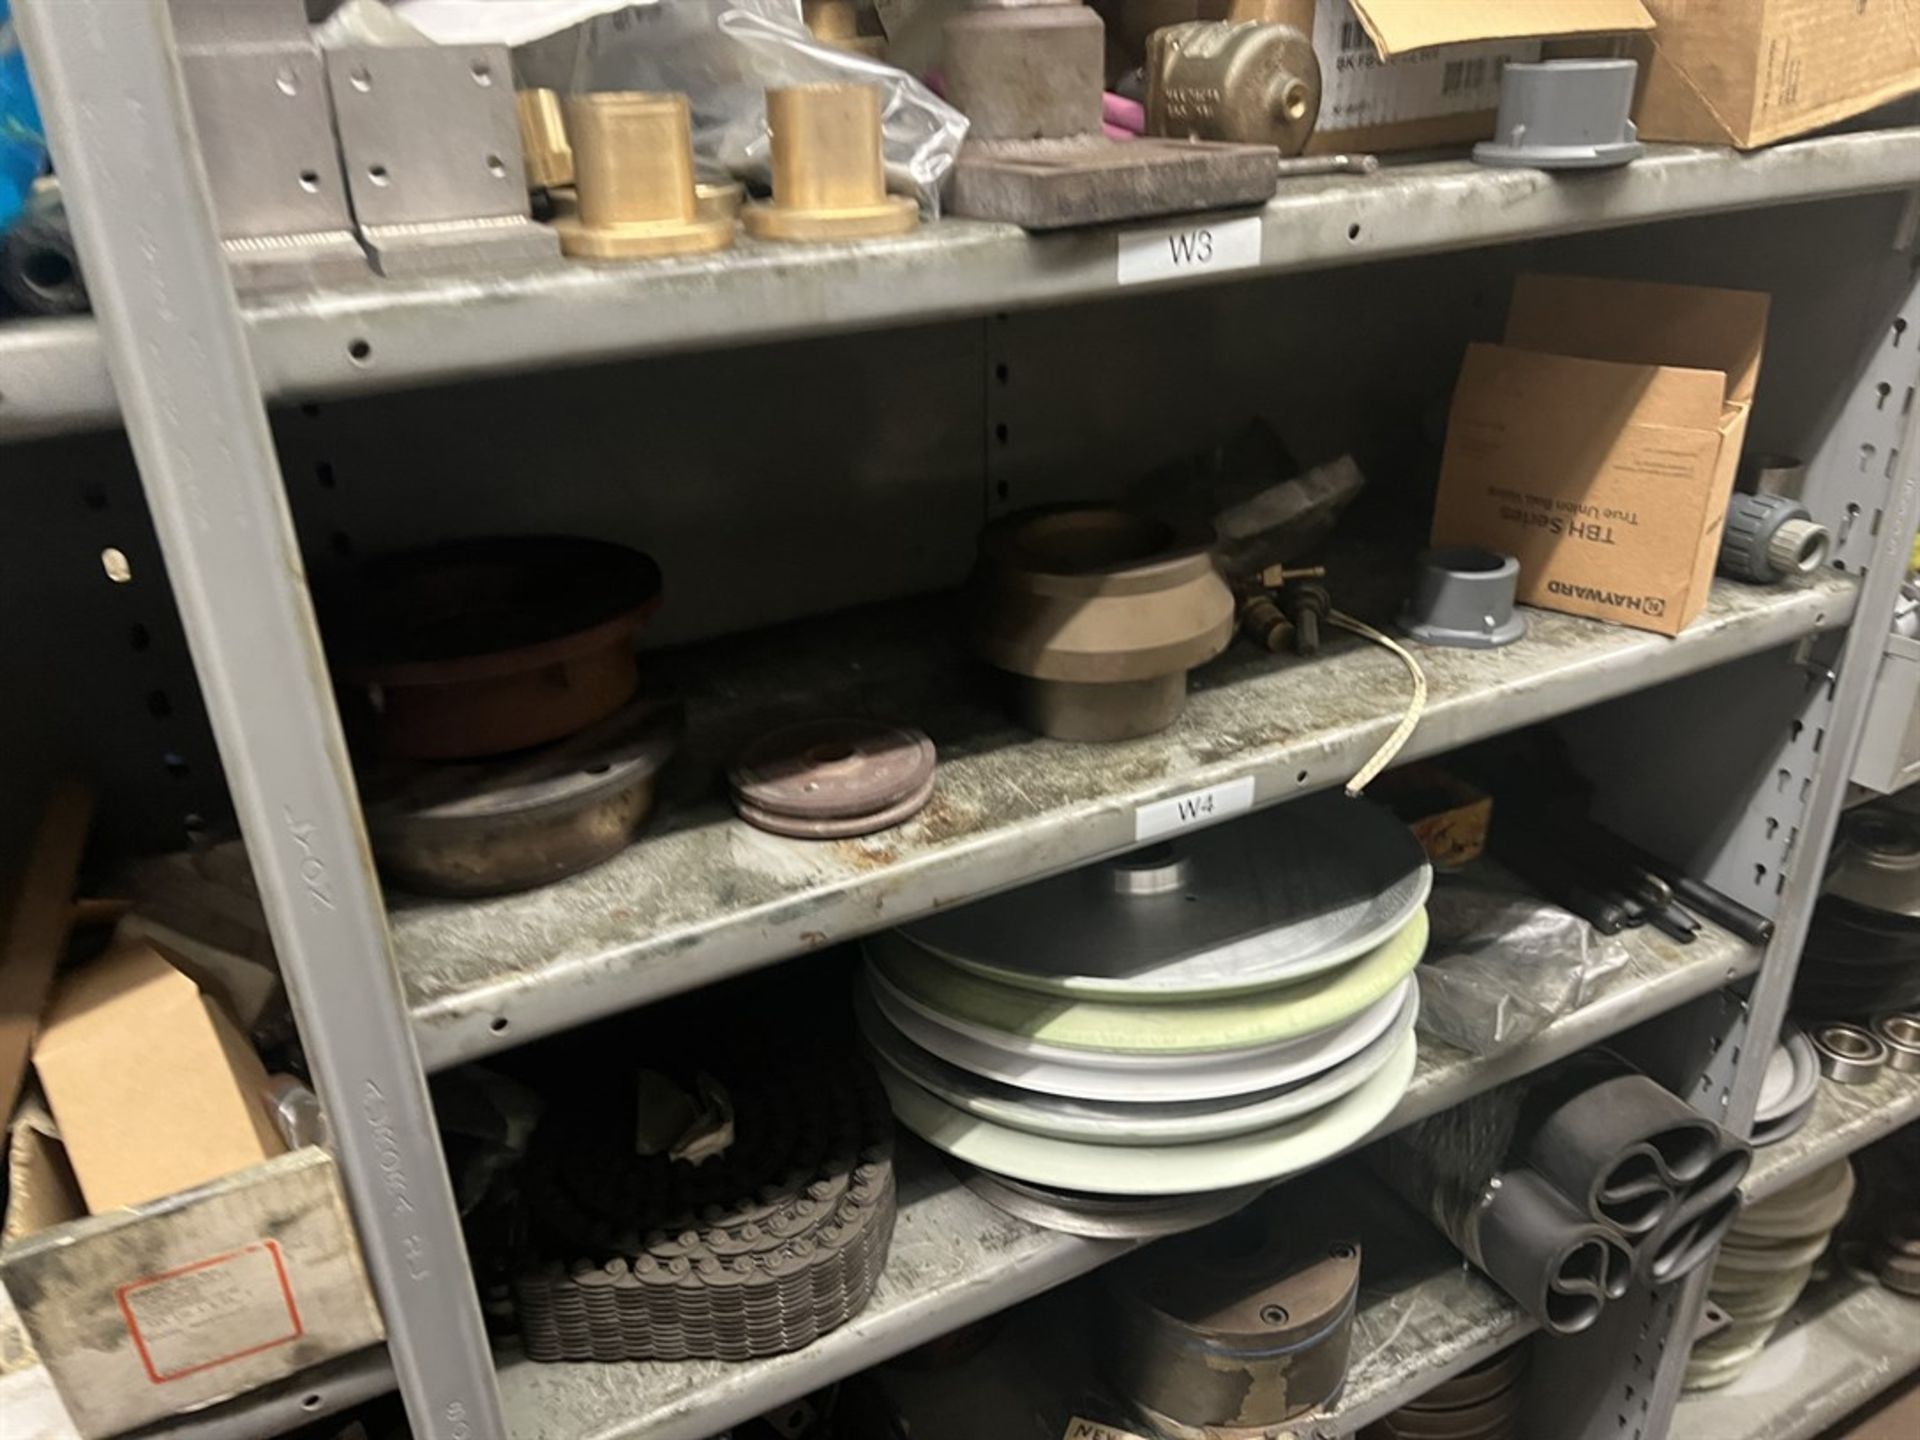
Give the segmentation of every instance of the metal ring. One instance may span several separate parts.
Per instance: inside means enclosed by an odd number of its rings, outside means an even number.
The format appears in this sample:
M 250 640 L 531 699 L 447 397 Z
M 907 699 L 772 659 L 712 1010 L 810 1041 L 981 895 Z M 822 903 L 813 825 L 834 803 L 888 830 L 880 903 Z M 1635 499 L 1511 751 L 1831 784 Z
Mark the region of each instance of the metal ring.
M 1888 1048 L 1887 1064 L 1894 1070 L 1909 1073 L 1920 1072 L 1920 1014 L 1896 1012 L 1879 1016 L 1874 1022 L 1873 1033 Z
M 1839 1084 L 1864 1084 L 1876 1077 L 1889 1061 L 1889 1048 L 1880 1038 L 1859 1026 L 1846 1023 L 1830 1023 L 1819 1026 L 1812 1034 L 1811 1038 L 1824 1074 Z

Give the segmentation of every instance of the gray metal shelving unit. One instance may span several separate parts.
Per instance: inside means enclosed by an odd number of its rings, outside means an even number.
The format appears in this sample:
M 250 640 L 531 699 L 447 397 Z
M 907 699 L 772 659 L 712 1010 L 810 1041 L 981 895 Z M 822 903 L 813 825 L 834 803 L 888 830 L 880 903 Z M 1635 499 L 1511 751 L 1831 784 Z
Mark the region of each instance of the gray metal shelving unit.
M 1282 410 L 1300 434 L 1363 433 L 1381 394 L 1413 410 L 1444 394 L 1464 339 L 1489 329 L 1517 269 L 1578 268 L 1772 289 L 1776 323 L 1753 438 L 1812 457 L 1809 502 L 1841 534 L 1833 572 L 1782 590 L 1718 585 L 1708 614 L 1674 641 L 1542 613 L 1525 647 L 1430 657 L 1433 703 L 1409 753 L 1427 754 L 1552 719 L 1582 758 L 1609 768 L 1608 818 L 1774 916 L 1779 933 L 1763 953 L 1713 932 L 1690 949 L 1647 945 L 1617 982 L 1525 1047 L 1479 1060 L 1429 1045 L 1397 1125 L 1630 1028 L 1644 1061 L 1711 1115 L 1744 1126 L 1791 981 L 1913 531 L 1920 334 L 1903 193 L 1920 183 L 1920 130 L 1899 126 L 1818 137 L 1752 155 L 1665 146 L 1623 172 L 1568 181 L 1444 161 L 1288 186 L 1262 213 L 1261 263 L 1198 285 L 1122 290 L 1111 230 L 1035 239 L 1001 226 L 949 223 L 901 241 L 789 251 L 750 244 L 710 260 L 447 281 L 385 282 L 236 302 L 221 268 L 163 0 L 17 0 L 100 319 L 0 326 L 0 421 L 15 521 L 0 538 L 0 562 L 39 592 L 0 637 L 52 698 L 5 721 L 10 754 L 80 750 L 114 800 L 111 839 L 138 846 L 233 798 L 393 1338 L 389 1348 L 164 1428 L 169 1436 L 267 1435 L 397 1382 L 422 1440 L 693 1440 L 975 1318 L 1064 1283 L 1122 1251 L 1025 1227 L 917 1161 L 880 1296 L 858 1320 L 800 1353 L 756 1365 L 536 1366 L 486 1345 L 428 1100 L 426 1073 L 1129 847 L 1137 806 L 1244 776 L 1262 806 L 1342 781 L 1399 717 L 1401 674 L 1378 653 L 1341 648 L 1311 667 L 1235 654 L 1202 674 L 1183 723 L 1152 742 L 1089 750 L 1017 734 L 972 687 L 929 613 L 909 606 L 706 647 L 676 674 L 695 717 L 718 733 L 794 696 L 907 697 L 944 744 L 943 804 L 876 840 L 803 851 L 747 832 L 706 801 L 599 870 L 535 894 L 463 906 L 384 897 L 373 879 L 305 575 L 410 540 L 534 525 L 645 539 L 681 561 L 660 639 L 684 641 L 938 589 L 960 577 L 982 516 L 1122 479 L 1217 437 L 1233 416 Z M 1374 1277 L 1346 1409 L 1313 1422 L 1317 1436 L 1359 1425 L 1527 1330 L 1498 1295 L 1443 1255 Z M 1555 1440 L 1658 1440 L 1668 1432 L 1698 1287 L 1622 1308 L 1619 1323 L 1542 1351 Z M 131 559 L 134 584 L 105 585 L 95 558 L 109 545 Z M 1403 483 L 1392 451 L 1375 463 L 1377 487 Z M 74 617 L 56 637 L 33 614 Z

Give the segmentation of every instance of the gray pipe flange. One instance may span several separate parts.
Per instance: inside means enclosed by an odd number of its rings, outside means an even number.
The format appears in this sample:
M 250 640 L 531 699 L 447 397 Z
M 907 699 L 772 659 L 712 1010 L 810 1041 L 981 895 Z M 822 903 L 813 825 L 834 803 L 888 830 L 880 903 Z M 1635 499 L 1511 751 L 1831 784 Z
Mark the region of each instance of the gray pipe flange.
M 1770 584 L 1797 575 L 1809 575 L 1825 561 L 1832 547 L 1829 530 L 1813 521 L 1807 508 L 1797 499 L 1781 495 L 1736 493 L 1730 498 L 1718 563 L 1720 572 L 1734 578 Z
M 1602 168 L 1625 165 L 1645 150 L 1629 117 L 1637 75 L 1637 62 L 1627 59 L 1558 59 L 1535 62 L 1510 62 L 1504 67 L 1494 138 L 1475 145 L 1472 157 L 1481 164 L 1554 170 Z
M 1480 547 L 1438 547 L 1424 552 L 1417 561 L 1413 592 L 1399 618 L 1399 628 L 1413 638 L 1434 645 L 1481 649 L 1503 646 L 1523 638 L 1526 619 L 1513 608 L 1520 567 L 1516 559 Z

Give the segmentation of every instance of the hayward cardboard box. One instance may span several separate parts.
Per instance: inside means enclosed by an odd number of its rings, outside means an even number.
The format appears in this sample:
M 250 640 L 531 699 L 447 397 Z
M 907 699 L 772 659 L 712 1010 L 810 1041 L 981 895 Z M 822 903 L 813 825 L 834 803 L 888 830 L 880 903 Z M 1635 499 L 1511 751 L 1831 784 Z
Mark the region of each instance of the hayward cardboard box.
M 1528 276 L 1516 288 L 1504 344 L 1471 346 L 1454 395 L 1433 525 L 1434 545 L 1476 545 L 1517 556 L 1520 602 L 1673 635 L 1705 607 L 1762 356 L 1769 299 L 1765 294 L 1637 282 Z
M 1729 144 L 1748 149 L 1822 127 L 1920 90 L 1920 0 L 1644 0 L 1658 27 L 1631 48 L 1643 68 L 1635 116 L 1641 139 Z
M 1322 108 L 1305 153 L 1411 150 L 1471 142 L 1491 136 L 1505 63 L 1540 59 L 1543 39 L 1646 31 L 1655 23 L 1641 0 L 1246 0 L 1268 13 L 1283 6 L 1286 19 L 1311 35 L 1322 73 Z

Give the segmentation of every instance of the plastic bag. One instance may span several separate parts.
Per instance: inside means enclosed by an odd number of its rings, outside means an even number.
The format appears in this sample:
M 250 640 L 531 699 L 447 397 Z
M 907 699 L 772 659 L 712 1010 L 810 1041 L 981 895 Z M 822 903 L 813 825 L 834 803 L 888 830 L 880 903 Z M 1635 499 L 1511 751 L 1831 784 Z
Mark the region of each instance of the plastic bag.
M 27 75 L 24 58 L 10 15 L 7 0 L 0 0 L 0 231 L 9 227 L 21 212 L 34 180 L 45 166 L 47 153 L 42 123 Z
M 909 75 L 883 63 L 817 42 L 803 25 L 797 0 L 662 0 L 593 16 L 514 50 L 519 83 L 568 93 L 619 90 L 684 92 L 690 100 L 695 157 L 704 173 L 724 173 L 766 188 L 770 183 L 770 157 L 764 98 L 766 88 L 815 83 L 864 82 L 882 89 L 883 145 L 889 190 L 914 196 L 929 217 L 938 215 L 939 191 L 968 128 L 966 118 Z
M 1629 953 L 1625 941 L 1597 933 L 1586 921 L 1522 889 L 1490 867 L 1477 866 L 1461 874 L 1438 876 L 1428 907 L 1432 928 L 1427 957 L 1418 969 L 1421 997 L 1420 1029 L 1475 1055 L 1517 1044 L 1586 1002 L 1602 979 L 1625 965 Z

